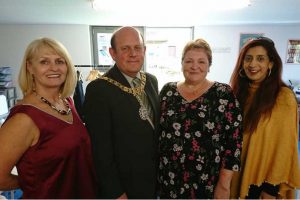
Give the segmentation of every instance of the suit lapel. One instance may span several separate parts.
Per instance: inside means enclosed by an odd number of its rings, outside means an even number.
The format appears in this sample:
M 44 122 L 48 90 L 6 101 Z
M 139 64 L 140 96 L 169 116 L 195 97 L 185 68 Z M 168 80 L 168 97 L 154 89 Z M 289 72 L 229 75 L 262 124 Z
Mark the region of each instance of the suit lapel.
M 158 100 L 156 96 L 157 96 L 155 89 L 152 84 L 151 81 L 147 75 L 146 85 L 145 86 L 145 91 L 146 93 L 153 110 L 153 117 L 154 115 L 153 123 L 156 124 L 155 122 L 157 121 L 158 111 Z

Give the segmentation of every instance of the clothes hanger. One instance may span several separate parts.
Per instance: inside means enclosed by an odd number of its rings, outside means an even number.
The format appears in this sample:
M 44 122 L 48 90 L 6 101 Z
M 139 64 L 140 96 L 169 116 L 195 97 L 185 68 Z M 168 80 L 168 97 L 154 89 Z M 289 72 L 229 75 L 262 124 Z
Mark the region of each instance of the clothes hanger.
M 77 79 L 78 81 L 82 81 L 82 74 L 80 70 L 78 70 L 76 71 L 77 75 Z
M 98 69 L 97 71 L 95 68 L 95 65 L 90 72 L 87 78 L 86 77 L 86 81 L 91 81 L 96 79 L 100 77 L 101 75 L 101 74 Z

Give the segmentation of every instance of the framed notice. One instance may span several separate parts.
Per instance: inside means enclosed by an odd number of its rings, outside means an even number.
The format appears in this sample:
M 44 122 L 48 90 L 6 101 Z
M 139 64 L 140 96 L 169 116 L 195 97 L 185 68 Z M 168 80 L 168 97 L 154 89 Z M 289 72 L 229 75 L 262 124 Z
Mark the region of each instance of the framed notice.
M 264 36 L 264 34 L 262 33 L 242 33 L 241 32 L 240 37 L 239 49 L 241 49 L 244 45 L 248 41 L 252 39 Z
M 97 33 L 98 51 L 98 65 L 110 66 L 113 65 L 113 60 L 110 55 L 109 51 L 110 45 L 110 39 L 112 35 L 112 33 Z
M 291 64 L 300 64 L 300 39 L 290 39 L 292 40 L 288 40 L 287 49 L 286 63 Z

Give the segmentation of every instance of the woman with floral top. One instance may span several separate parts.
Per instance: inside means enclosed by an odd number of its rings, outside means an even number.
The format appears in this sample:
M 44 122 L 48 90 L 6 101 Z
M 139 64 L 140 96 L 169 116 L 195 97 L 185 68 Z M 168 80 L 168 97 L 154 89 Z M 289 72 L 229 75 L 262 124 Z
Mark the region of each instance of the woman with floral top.
M 240 170 L 240 158 L 242 141 L 241 132 L 242 117 L 238 102 L 233 94 L 229 85 L 217 82 L 207 80 L 206 77 L 212 62 L 212 52 L 208 43 L 202 39 L 197 39 L 188 43 L 183 50 L 182 61 L 182 68 L 185 81 L 167 83 L 160 92 L 161 111 L 160 126 L 161 130 L 159 139 L 160 157 L 159 174 L 160 194 L 160 198 L 181 198 L 185 199 L 196 198 L 229 198 L 230 192 L 230 184 L 234 171 Z

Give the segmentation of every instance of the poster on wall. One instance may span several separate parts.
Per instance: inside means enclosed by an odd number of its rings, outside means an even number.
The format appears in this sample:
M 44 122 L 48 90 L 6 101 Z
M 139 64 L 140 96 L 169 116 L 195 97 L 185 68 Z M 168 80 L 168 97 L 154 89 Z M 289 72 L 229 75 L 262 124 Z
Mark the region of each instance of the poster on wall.
M 113 60 L 111 57 L 109 53 L 110 43 L 110 39 L 112 35 L 112 33 L 97 33 L 97 37 L 98 47 L 97 52 L 98 50 L 98 64 L 100 65 L 109 66 L 113 65 Z
M 288 40 L 287 49 L 286 63 L 289 64 L 300 64 L 300 39 L 290 39 L 292 40 Z
M 241 49 L 243 47 L 246 42 L 252 39 L 264 36 L 264 34 L 262 33 L 242 33 L 240 34 L 240 38 L 239 49 Z

